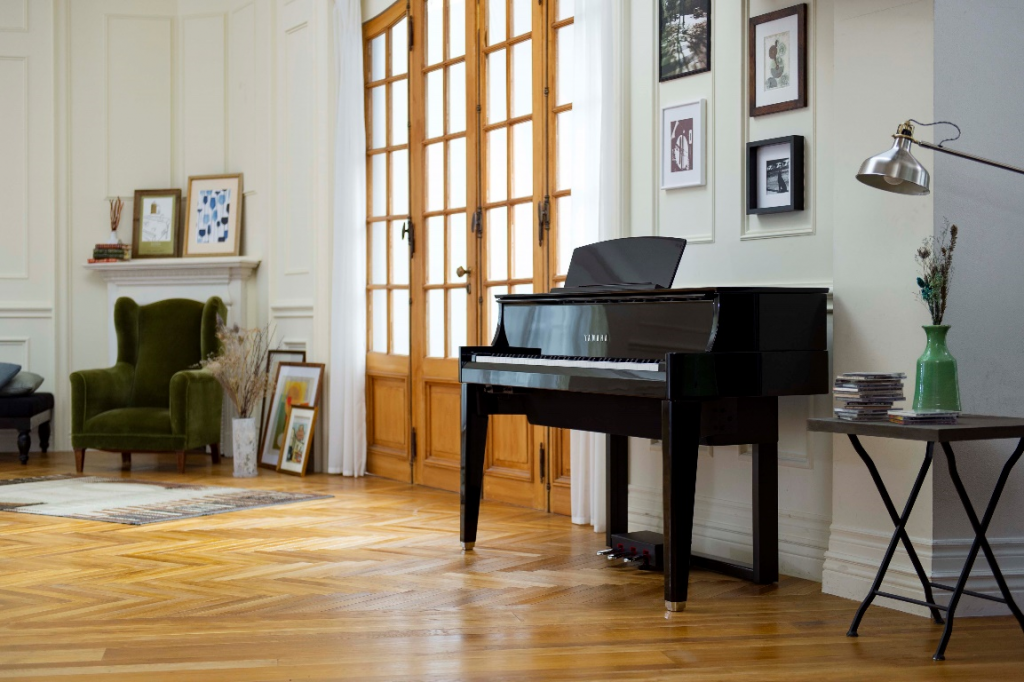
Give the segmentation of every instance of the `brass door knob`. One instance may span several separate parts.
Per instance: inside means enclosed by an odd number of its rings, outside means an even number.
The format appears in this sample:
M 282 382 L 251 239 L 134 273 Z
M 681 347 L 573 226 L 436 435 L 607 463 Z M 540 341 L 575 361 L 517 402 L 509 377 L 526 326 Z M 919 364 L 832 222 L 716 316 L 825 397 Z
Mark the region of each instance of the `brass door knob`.
M 471 273 L 471 269 L 469 269 L 459 266 L 456 271 L 457 276 L 463 277 Z

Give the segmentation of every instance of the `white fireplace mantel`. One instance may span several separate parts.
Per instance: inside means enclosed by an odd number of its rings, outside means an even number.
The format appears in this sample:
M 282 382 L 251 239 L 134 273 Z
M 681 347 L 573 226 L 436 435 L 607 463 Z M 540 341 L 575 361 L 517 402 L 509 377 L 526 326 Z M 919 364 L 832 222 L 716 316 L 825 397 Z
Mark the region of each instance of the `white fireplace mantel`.
M 106 279 L 108 292 L 109 350 L 111 363 L 116 359 L 117 343 L 113 328 L 113 307 L 119 297 L 126 296 L 143 305 L 168 298 L 185 298 L 204 302 L 211 296 L 220 296 L 228 309 L 229 322 L 246 325 L 247 280 L 253 276 L 261 259 L 245 256 L 232 257 L 138 259 L 111 263 L 88 263 L 83 267 Z

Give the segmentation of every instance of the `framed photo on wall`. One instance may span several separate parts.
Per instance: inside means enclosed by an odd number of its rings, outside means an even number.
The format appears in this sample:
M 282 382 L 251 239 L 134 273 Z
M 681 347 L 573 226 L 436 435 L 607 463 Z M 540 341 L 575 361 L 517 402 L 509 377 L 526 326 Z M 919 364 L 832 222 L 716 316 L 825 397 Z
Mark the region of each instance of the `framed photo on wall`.
M 747 214 L 768 214 L 804 210 L 804 137 L 796 135 L 747 143 Z
M 287 411 L 284 443 L 280 452 L 280 456 L 276 469 L 281 472 L 301 476 L 305 476 L 309 462 L 318 412 L 318 408 L 303 404 L 291 404 Z
M 259 462 L 260 467 L 276 469 L 285 440 L 288 406 L 301 404 L 318 407 L 322 381 L 325 367 L 322 363 L 281 362 L 272 384 L 273 390 L 269 411 L 266 430 L 261 444 Z
M 681 77 L 711 71 L 711 0 L 659 0 L 659 78 L 661 82 Z
M 304 363 L 306 359 L 306 351 L 269 350 L 267 360 L 267 375 L 270 379 L 269 391 L 273 390 L 273 382 L 277 376 L 279 366 L 282 362 L 297 363 Z M 269 413 L 269 399 L 273 396 L 265 394 L 262 399 L 261 408 L 259 443 L 262 443 L 266 431 Z
M 661 111 L 661 189 L 669 189 L 706 185 L 705 170 L 705 122 L 706 100 L 701 99 L 693 102 L 663 107 Z
M 184 252 L 185 257 L 234 256 L 240 255 L 243 202 L 243 176 L 239 173 L 226 175 L 190 176 L 188 182 L 188 205 Z
M 806 3 L 793 6 L 749 19 L 749 44 L 748 67 L 749 108 L 751 116 L 758 116 L 807 107 L 807 74 L 809 67 L 807 60 L 806 19 Z
M 182 245 L 180 210 L 181 204 L 181 189 L 167 189 L 165 190 L 135 190 L 134 197 L 132 235 L 132 259 L 180 257 Z

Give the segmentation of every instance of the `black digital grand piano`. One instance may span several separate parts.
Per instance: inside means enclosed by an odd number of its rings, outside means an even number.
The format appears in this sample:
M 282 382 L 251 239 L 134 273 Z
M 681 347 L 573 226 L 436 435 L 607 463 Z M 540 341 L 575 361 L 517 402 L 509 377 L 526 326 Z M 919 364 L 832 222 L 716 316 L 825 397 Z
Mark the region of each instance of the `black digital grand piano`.
M 461 540 L 466 551 L 472 550 L 476 539 L 483 479 L 486 436 L 489 415 L 525 415 L 531 424 L 608 433 L 607 461 L 608 537 L 627 532 L 628 436 L 662 440 L 663 453 L 665 606 L 672 612 L 685 608 L 690 564 L 768 584 L 778 580 L 777 479 L 778 396 L 828 393 L 826 289 L 751 287 L 670 288 L 687 242 L 665 237 L 633 237 L 594 244 L 574 250 L 565 287 L 546 294 L 499 295 L 499 320 L 492 346 L 461 348 Z M 701 445 L 752 444 L 753 564 L 690 555 L 698 452 Z

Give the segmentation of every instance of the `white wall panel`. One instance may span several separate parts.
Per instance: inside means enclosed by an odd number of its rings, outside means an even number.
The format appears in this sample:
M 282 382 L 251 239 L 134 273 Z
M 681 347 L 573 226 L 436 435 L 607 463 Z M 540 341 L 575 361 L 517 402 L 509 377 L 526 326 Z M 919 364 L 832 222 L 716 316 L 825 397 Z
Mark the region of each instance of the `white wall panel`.
M 226 18 L 222 13 L 203 16 L 189 16 L 181 19 L 182 45 L 182 118 L 181 127 L 183 180 L 192 175 L 206 175 L 226 172 L 227 141 L 226 136 L 227 119 L 226 112 L 228 94 L 227 71 Z
M 105 43 L 106 79 L 107 196 L 131 197 L 136 189 L 170 187 L 173 180 L 172 150 L 174 136 L 172 126 L 173 86 L 173 44 L 174 18 L 166 16 L 133 16 L 107 15 Z
M 0 31 L 8 31 L 27 32 L 29 29 L 29 13 L 28 0 L 0 0 Z
M 0 235 L 4 245 L 0 252 L 0 279 L 27 279 L 29 275 L 29 248 L 30 236 L 28 187 L 29 179 L 29 124 L 28 56 L 4 56 L 0 54 L 0 118 L 0 177 Z
M 279 240 L 286 258 L 284 275 L 308 275 L 311 271 L 313 253 L 308 238 L 313 234 L 312 215 L 315 196 L 314 175 L 314 117 L 315 93 L 314 38 L 309 24 L 304 22 L 285 31 L 284 43 L 285 77 L 282 94 L 285 102 L 285 172 L 283 204 L 284 219 Z

